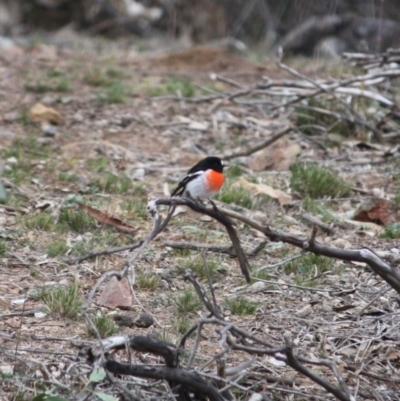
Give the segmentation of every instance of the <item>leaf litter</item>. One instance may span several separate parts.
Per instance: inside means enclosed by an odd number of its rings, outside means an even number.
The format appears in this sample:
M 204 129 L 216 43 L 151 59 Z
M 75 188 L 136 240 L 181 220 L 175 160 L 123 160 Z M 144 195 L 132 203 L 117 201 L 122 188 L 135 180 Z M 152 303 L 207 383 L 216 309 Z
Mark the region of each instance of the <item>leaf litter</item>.
M 12 135 L 1 136 L 0 155 L 5 168 L 2 184 L 7 190 L 6 203 L 0 205 L 0 269 L 1 335 L 3 344 L 0 354 L 1 373 L 23 376 L 8 377 L 3 396 L 13 400 L 22 384 L 28 398 L 33 394 L 35 381 L 51 382 L 63 395 L 76 386 L 83 389 L 78 377 L 91 369 L 88 365 L 75 365 L 76 351 L 72 341 L 94 341 L 81 318 L 73 320 L 34 316 L 45 307 L 37 297 L 37 290 L 43 286 L 79 283 L 80 297 L 84 300 L 101 274 L 118 269 L 130 255 L 130 250 L 86 260 L 79 264 L 65 265 L 65 257 L 86 255 L 94 250 L 130 244 L 137 238 L 145 238 L 152 223 L 146 215 L 147 198 L 163 195 L 165 182 L 172 187 L 194 162 L 208 154 L 227 154 L 256 145 L 286 122 L 285 118 L 267 119 L 257 108 L 230 101 L 228 95 L 212 112 L 208 103 L 187 101 L 178 94 L 176 99 L 151 98 L 148 94 L 122 93 L 123 103 L 115 103 L 115 93 L 104 92 L 99 102 L 98 88 L 84 83 L 85 71 L 102 62 L 125 69 L 138 63 L 121 54 L 121 59 L 111 62 L 103 55 L 77 53 L 62 59 L 55 54 L 50 59 L 24 53 L 4 67 L 3 75 L 14 69 L 10 79 L 1 84 L 11 97 L 0 103 L 1 113 L 16 111 L 20 118 L 6 124 Z M 230 256 L 206 251 L 206 260 L 217 258 L 225 273 L 217 276 L 214 283 L 217 304 L 232 323 L 275 343 L 281 343 L 283 334 L 287 334 L 299 353 L 307 358 L 323 358 L 335 361 L 350 388 L 362 399 L 392 399 L 399 382 L 398 294 L 364 265 L 335 260 L 326 271 L 318 259 L 307 261 L 303 257 L 286 263 L 298 251 L 287 244 L 270 242 L 250 261 L 254 271 L 269 265 L 257 279 L 265 285 L 246 286 L 235 261 Z M 311 228 L 300 219 L 306 205 L 303 197 L 291 188 L 289 166 L 295 158 L 329 168 L 356 189 L 344 198 L 324 198 L 307 207 L 312 215 L 338 225 L 334 236 L 318 231 L 317 240 L 328 245 L 341 242 L 352 248 L 365 247 L 384 254 L 385 259 L 396 269 L 400 263 L 398 240 L 386 236 L 359 221 L 354 228 L 340 223 L 352 220 L 358 208 L 371 195 L 374 188 L 383 188 L 386 198 L 398 203 L 400 174 L 396 156 L 384 159 L 392 147 L 383 145 L 359 146 L 343 137 L 341 146 L 330 146 L 328 141 L 290 131 L 290 160 L 282 171 L 253 171 L 255 159 L 269 155 L 256 153 L 230 160 L 242 170 L 236 180 L 247 185 L 252 198 L 265 192 L 279 201 L 275 204 L 259 203 L 251 212 L 234 200 L 229 206 L 286 232 L 308 236 Z M 230 246 L 228 237 L 215 221 L 205 221 L 193 212 L 176 214 L 165 232 L 150 244 L 135 267 L 135 274 L 149 270 L 160 277 L 156 291 L 135 286 L 131 312 L 149 311 L 160 324 L 151 335 L 176 344 L 182 334 L 177 324 L 176 298 L 192 286 L 181 278 L 178 267 L 196 251 L 170 249 L 163 245 L 168 240 Z M 278 399 L 288 399 L 292 393 L 306 398 L 333 399 L 322 388 L 273 357 L 259 356 L 240 384 L 251 393 L 265 386 Z M 23 86 L 23 81 L 54 67 L 65 73 L 71 88 L 67 96 L 34 92 L 31 86 Z M 29 118 L 28 110 L 38 102 L 55 109 L 64 122 L 54 138 L 44 137 L 40 127 Z M 194 362 L 197 367 L 209 364 L 208 373 L 215 372 L 214 357 L 219 352 L 218 333 L 210 326 L 205 326 Z M 216 73 L 217 63 L 202 63 L 202 76 L 188 61 L 191 57 L 173 57 L 175 71 L 196 71 L 190 78 L 201 85 L 213 85 L 206 74 Z M 257 305 L 254 315 L 240 316 L 231 313 L 226 303 L 227 298 L 237 298 L 247 288 Z M 243 245 L 248 251 L 266 238 L 240 223 L 238 228 Z M 85 211 L 103 224 L 99 227 L 89 222 L 81 226 L 82 218 L 74 198 L 79 193 L 85 200 Z M 249 360 L 250 356 L 240 350 L 229 354 L 228 367 L 233 368 Z M 144 169 L 141 182 L 131 180 L 124 188 L 127 167 L 134 170 Z M 145 78 L 130 68 L 124 86 L 133 86 Z M 99 211 L 111 206 L 127 219 L 123 222 Z M 251 81 L 262 78 L 259 70 L 245 61 L 243 70 L 251 71 Z M 169 57 L 157 59 L 156 68 L 170 71 Z M 116 312 L 95 302 L 89 308 L 111 315 Z M 137 327 L 133 331 L 123 328 L 121 334 L 150 334 L 147 329 Z M 330 370 L 320 366 L 320 373 L 332 383 L 336 380 Z M 69 210 L 67 226 L 60 221 L 60 208 Z M 195 322 L 203 311 L 187 313 L 189 325 Z M 150 75 L 149 84 L 163 86 L 163 78 Z M 281 78 L 282 70 L 267 67 L 271 73 Z M 44 199 L 48 202 L 46 207 L 35 209 Z M 34 58 L 27 71 L 26 57 Z M 187 348 L 193 347 L 194 339 L 189 337 Z M 223 91 L 231 90 L 228 84 L 221 83 Z M 256 165 L 269 166 L 259 158 Z M 236 71 L 242 71 L 235 57 Z M 248 85 L 248 76 L 239 85 Z M 129 236 L 134 226 L 135 239 Z M 241 80 L 231 72 L 234 80 Z

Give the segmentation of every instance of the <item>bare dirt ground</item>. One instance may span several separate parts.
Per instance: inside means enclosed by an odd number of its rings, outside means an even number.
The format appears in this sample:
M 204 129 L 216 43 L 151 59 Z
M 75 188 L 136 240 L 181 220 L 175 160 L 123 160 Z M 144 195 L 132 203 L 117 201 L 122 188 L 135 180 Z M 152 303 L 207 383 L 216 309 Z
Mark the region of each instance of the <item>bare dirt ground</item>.
M 86 387 L 91 368 L 72 341 L 96 341 L 81 317 L 66 317 L 60 312 L 49 312 L 39 291 L 59 285 L 77 284 L 79 300 L 84 301 L 95 282 L 107 271 L 120 270 L 132 252 L 126 251 L 85 260 L 80 263 L 67 262 L 96 250 L 133 243 L 147 236 L 153 221 L 146 215 L 147 199 L 167 195 L 188 168 L 206 155 L 225 155 L 256 144 L 272 135 L 293 117 L 284 111 L 270 112 L 262 106 L 245 106 L 218 98 L 207 100 L 203 98 L 234 90 L 230 80 L 240 88 L 268 76 L 277 80 L 289 76 L 267 59 L 257 64 L 221 50 L 205 47 L 167 56 L 146 55 L 115 44 L 93 41 L 92 45 L 70 47 L 39 43 L 0 54 L 0 116 L 0 153 L 7 199 L 0 207 L 0 400 L 30 400 L 50 389 L 67 399 L 73 399 Z M 396 400 L 400 381 L 399 294 L 364 264 L 305 256 L 291 260 L 302 251 L 282 242 L 268 242 L 256 256 L 249 257 L 253 272 L 266 266 L 262 273 L 253 274 L 263 285 L 247 285 L 234 258 L 222 253 L 206 251 L 207 263 L 216 270 L 213 279 L 216 298 L 222 314 L 231 323 L 278 346 L 284 345 L 283 334 L 288 335 L 298 354 L 310 359 L 329 359 L 334 361 L 356 400 Z M 243 178 L 249 184 L 265 184 L 290 196 L 287 203 L 266 196 L 260 188 L 258 195 L 248 193 L 226 205 L 276 229 L 304 237 L 310 236 L 311 226 L 301 217 L 306 211 L 335 223 L 335 232 L 318 231 L 317 241 L 341 248 L 369 247 L 397 270 L 399 262 L 399 240 L 382 237 L 383 227 L 376 224 L 351 222 L 351 216 L 361 203 L 373 194 L 395 200 L 399 193 L 399 157 L 383 157 L 391 145 L 367 146 L 362 136 L 343 139 L 340 143 L 292 132 L 259 158 L 273 169 L 258 171 L 256 155 L 231 159 L 226 188 Z M 207 311 L 201 306 L 179 312 L 180 296 L 189 292 L 191 285 L 183 280 L 179 267 L 198 268 L 199 279 L 207 289 L 207 280 L 201 277 L 202 258 L 200 252 L 166 246 L 166 241 L 231 245 L 223 226 L 182 207 L 165 230 L 149 245 L 135 264 L 134 304 L 126 310 L 114 310 L 97 304 L 103 285 L 89 308 L 94 315 L 112 317 L 117 314 L 136 317 L 146 311 L 156 319 L 152 328 L 119 327 L 118 334 L 148 335 L 177 345 L 182 334 Z M 246 400 L 254 393 L 265 393 L 272 400 L 325 400 L 336 399 L 319 385 L 272 356 L 232 350 L 225 355 L 227 369 L 255 359 L 232 389 L 235 398 Z M 353 188 L 347 196 L 309 201 L 291 187 L 291 173 L 288 168 L 297 158 L 330 167 Z M 193 366 L 209 375 L 216 375 L 215 356 L 220 351 L 218 326 L 208 325 L 202 332 Z M 52 128 L 31 118 L 29 111 L 37 101 L 60 114 L 62 120 L 54 136 L 49 134 Z M 78 206 L 80 201 L 133 227 L 130 234 L 94 220 Z M 249 252 L 265 241 L 265 236 L 243 224 L 236 226 L 244 249 Z M 228 301 L 242 299 L 256 307 L 247 314 L 237 315 Z M 150 354 L 132 353 L 132 363 L 156 364 L 161 362 Z M 314 371 L 336 386 L 336 376 L 324 366 L 313 366 Z M 161 382 L 153 384 L 159 395 L 153 399 L 173 399 Z M 104 381 L 99 387 L 108 395 L 121 396 L 117 388 Z M 302 70 L 316 76 L 330 73 L 311 64 Z M 145 381 L 127 386 L 137 390 L 150 391 Z M 191 336 L 186 345 L 188 355 L 196 340 Z M 225 78 L 214 80 L 216 74 Z

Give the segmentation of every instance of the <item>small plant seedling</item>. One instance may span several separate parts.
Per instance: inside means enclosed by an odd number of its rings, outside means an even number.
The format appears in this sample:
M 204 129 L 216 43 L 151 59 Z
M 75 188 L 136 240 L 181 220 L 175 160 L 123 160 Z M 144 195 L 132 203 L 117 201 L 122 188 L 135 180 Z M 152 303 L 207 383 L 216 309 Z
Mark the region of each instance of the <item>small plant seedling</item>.
M 234 165 L 229 165 L 224 172 L 226 177 L 230 179 L 240 177 L 243 173 L 243 172 L 240 166 L 236 164 L 232 164 Z
M 110 317 L 104 314 L 99 314 L 101 315 L 95 315 L 91 316 L 91 319 L 97 330 L 102 338 L 108 337 L 113 335 L 117 333 L 120 329 L 118 327 Z M 95 336 L 95 332 L 89 324 L 87 324 L 87 329 L 88 333 L 94 336 Z
M 332 270 L 334 265 L 333 259 L 327 257 L 321 256 L 316 255 L 312 253 L 307 253 L 307 254 L 285 265 L 284 272 L 287 274 L 295 273 L 293 274 L 299 275 L 303 278 L 307 278 L 309 279 L 316 275 Z
M 207 273 L 207 268 L 210 276 L 212 279 L 216 278 L 218 274 L 217 270 L 220 264 L 218 259 L 209 257 L 206 262 L 208 267 L 206 268 L 202 257 L 203 256 L 199 255 L 194 258 L 186 259 L 184 263 L 184 268 L 192 270 L 198 277 L 202 282 L 208 279 Z
M 382 238 L 396 239 L 400 238 L 400 223 L 396 223 L 385 227 L 385 228 L 384 232 L 379 236 Z
M 109 85 L 111 81 L 110 79 L 104 71 L 100 68 L 96 66 L 89 71 L 88 71 L 84 77 L 84 82 L 88 85 L 95 87 L 104 87 Z
M 173 95 L 179 95 L 185 97 L 193 97 L 195 94 L 195 88 L 191 81 L 184 79 L 170 78 L 166 83 L 166 88 L 167 92 L 172 94 Z
M 98 188 L 102 192 L 116 194 L 125 194 L 131 189 L 132 185 L 132 181 L 125 175 L 117 175 L 107 172 L 101 176 L 101 178 L 94 180 L 92 184 L 93 186 Z
M 136 283 L 139 288 L 153 291 L 157 289 L 160 280 L 158 275 L 148 271 L 146 272 L 141 272 L 137 277 Z
M 44 287 L 40 288 L 37 295 L 38 299 L 44 302 L 45 306 L 45 312 L 54 317 L 61 318 L 67 318 L 75 320 L 77 319 L 80 313 L 82 304 L 79 292 L 79 287 L 75 282 L 66 287 L 62 286 Z
M 176 340 L 173 335 L 168 332 L 165 328 L 163 328 L 159 337 L 160 340 L 167 343 L 171 344 L 175 344 Z
M 5 241 L 1 240 L 0 241 L 0 257 L 5 256 L 7 251 L 7 245 Z
M 129 198 L 124 200 L 121 205 L 123 209 L 127 211 L 127 216 L 125 216 L 129 219 L 140 219 L 145 220 L 147 217 L 147 209 L 146 202 L 141 198 L 137 199 L 137 197 L 131 197 Z
M 231 187 L 227 182 L 222 188 L 222 189 L 219 193 L 216 198 L 221 201 L 228 204 L 232 204 L 233 203 L 244 207 L 248 209 L 253 209 L 253 201 L 248 191 L 242 187 L 238 186 Z
M 64 172 L 60 172 L 58 177 L 59 181 L 66 182 L 75 182 L 79 181 L 79 177 L 77 175 L 73 174 L 66 173 Z
M 251 282 L 255 282 L 259 280 L 256 279 L 267 280 L 271 280 L 272 278 L 267 270 L 257 270 L 259 271 L 254 271 L 251 276 L 254 280 Z
M 69 250 L 69 247 L 64 240 L 60 240 L 62 241 L 55 241 L 49 244 L 47 248 L 47 256 L 51 258 L 63 255 Z
M 125 85 L 120 81 L 115 81 L 102 91 L 98 93 L 97 97 L 100 104 L 121 104 L 126 102 L 127 98 Z
M 177 320 L 173 322 L 174 329 L 180 334 L 182 335 L 188 331 L 192 324 L 190 319 L 185 315 L 181 316 L 177 319 Z
M 396 195 L 393 200 L 396 204 L 400 206 L 400 195 Z
M 55 229 L 55 224 L 54 217 L 49 214 L 45 212 L 39 212 L 41 213 L 36 213 L 22 217 L 21 220 L 22 225 L 31 230 L 46 231 L 51 231 Z
M 302 206 L 305 211 L 314 215 L 319 215 L 322 217 L 322 221 L 327 222 L 325 223 L 331 222 L 335 220 L 335 217 L 330 213 L 326 207 L 317 201 L 314 200 L 308 197 L 304 198 L 302 202 Z
M 95 228 L 95 223 L 93 219 L 87 214 L 83 211 L 79 209 L 72 209 L 65 208 L 61 209 L 58 221 L 59 227 L 61 231 L 65 231 L 65 229 L 69 229 L 77 233 L 81 234 Z
M 290 184 L 292 189 L 304 196 L 307 196 L 313 199 L 317 199 L 325 197 L 330 197 L 335 198 L 349 195 L 352 187 L 331 170 L 325 167 L 320 167 L 314 164 L 298 163 L 291 166 L 292 175 Z
M 88 170 L 93 172 L 102 173 L 108 170 L 110 165 L 109 160 L 105 157 L 98 157 L 100 158 L 92 159 L 88 159 L 86 162 L 86 166 Z
M 258 307 L 258 303 L 254 301 L 252 301 L 244 297 L 240 297 L 236 298 L 228 299 L 225 301 L 227 306 L 230 310 L 232 314 L 240 316 L 249 315 L 253 315 Z
M 175 304 L 177 308 L 179 314 L 185 315 L 191 312 L 194 312 L 201 309 L 202 304 L 196 293 L 191 289 L 188 289 L 182 294 L 178 296 L 175 300 Z

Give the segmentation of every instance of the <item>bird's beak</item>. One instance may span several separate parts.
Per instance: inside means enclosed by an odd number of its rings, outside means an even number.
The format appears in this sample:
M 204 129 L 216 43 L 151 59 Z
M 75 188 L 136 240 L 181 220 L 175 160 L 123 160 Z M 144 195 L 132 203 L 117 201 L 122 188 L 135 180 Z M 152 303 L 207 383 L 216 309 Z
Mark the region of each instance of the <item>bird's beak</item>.
M 222 161 L 222 166 L 225 167 L 229 167 L 229 164 L 227 163 L 228 162 Z

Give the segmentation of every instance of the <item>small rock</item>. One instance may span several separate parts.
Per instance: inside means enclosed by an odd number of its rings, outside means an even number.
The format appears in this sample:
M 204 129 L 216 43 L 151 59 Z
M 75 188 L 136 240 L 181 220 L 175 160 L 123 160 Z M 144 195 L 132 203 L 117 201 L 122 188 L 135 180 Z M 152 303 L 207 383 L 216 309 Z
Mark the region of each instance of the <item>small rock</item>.
M 107 284 L 103 290 L 98 300 L 98 304 L 106 307 L 111 309 L 120 308 L 128 308 L 133 304 L 133 300 L 129 284 L 126 278 L 119 280 L 114 276 Z
M 47 107 L 40 103 L 36 103 L 30 110 L 29 112 L 32 119 L 36 121 L 49 123 L 54 124 L 60 124 L 62 120 L 60 113 L 58 113 L 55 109 Z
M 154 320 L 153 316 L 152 316 L 149 314 L 143 313 L 145 314 L 142 314 L 136 319 L 134 323 L 137 327 L 146 328 L 147 328 L 153 325 L 155 321 Z
M 355 221 L 375 223 L 375 224 L 384 225 L 392 224 L 400 221 L 400 207 L 395 203 L 385 199 L 377 198 L 366 200 L 358 209 L 355 213 L 353 218 Z
M 264 290 L 266 286 L 264 282 L 260 281 L 257 281 L 248 287 L 248 291 L 253 293 L 262 291 Z
M 47 123 L 43 122 L 41 127 L 42 129 L 43 135 L 46 137 L 55 137 L 57 130 L 57 126 Z
M 129 117 L 122 117 L 119 123 L 120 126 L 124 128 L 129 126 L 132 123 L 133 119 Z
M 121 327 L 132 327 L 135 325 L 134 322 L 133 318 L 131 316 L 121 315 L 114 315 L 113 318 L 117 325 Z
M 18 163 L 18 159 L 16 157 L 12 156 L 13 157 L 10 157 L 7 159 L 6 160 L 7 163 L 13 165 L 19 164 Z
M 310 304 L 308 304 L 294 313 L 300 317 L 305 317 L 313 313 L 313 310 Z

